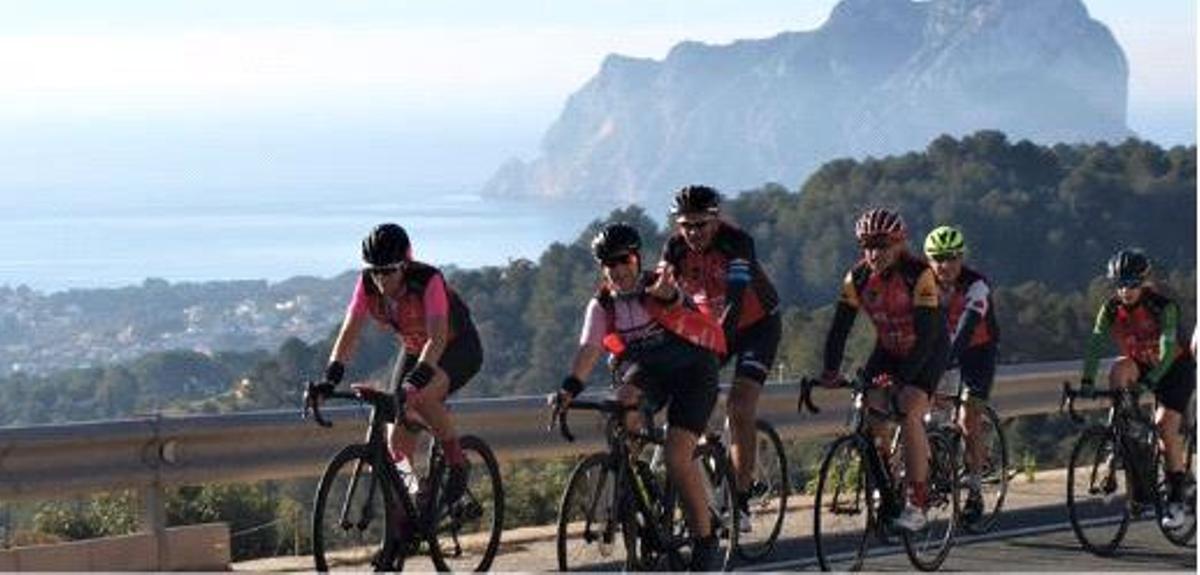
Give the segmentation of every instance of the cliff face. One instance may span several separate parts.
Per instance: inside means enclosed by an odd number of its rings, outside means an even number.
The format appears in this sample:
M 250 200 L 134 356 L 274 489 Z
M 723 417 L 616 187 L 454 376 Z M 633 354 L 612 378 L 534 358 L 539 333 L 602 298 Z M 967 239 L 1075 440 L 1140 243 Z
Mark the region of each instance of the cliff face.
M 962 135 L 982 129 L 998 129 L 1015 138 L 1048 143 L 1123 139 L 1132 134 L 1126 125 L 1127 67 L 1123 52 L 1105 26 L 1090 18 L 1080 0 L 843 0 L 820 29 L 718 46 L 687 42 L 675 46 L 663 61 L 608 56 L 595 76 L 569 98 L 563 113 L 544 135 L 540 156 L 529 163 L 514 159 L 502 167 L 485 186 L 485 194 L 607 198 L 658 203 L 682 184 L 704 182 L 732 192 L 774 181 L 793 187 L 819 164 L 837 157 L 890 154 L 923 148 L 940 134 Z

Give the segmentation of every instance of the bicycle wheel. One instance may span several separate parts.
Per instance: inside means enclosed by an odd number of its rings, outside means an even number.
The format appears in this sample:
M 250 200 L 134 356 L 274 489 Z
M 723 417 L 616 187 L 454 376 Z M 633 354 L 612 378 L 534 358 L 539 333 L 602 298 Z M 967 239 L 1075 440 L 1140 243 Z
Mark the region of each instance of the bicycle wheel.
M 702 480 L 705 488 L 712 529 L 719 542 L 718 556 L 720 570 L 724 571 L 732 568 L 736 549 L 739 545 L 740 534 L 739 523 L 740 513 L 736 499 L 736 482 L 728 453 L 719 442 L 715 441 L 696 446 L 696 460 L 700 467 Z M 692 534 L 687 534 L 690 542 Z
M 989 404 L 984 409 L 984 416 L 980 422 L 979 439 L 982 443 L 983 459 L 979 470 L 980 482 L 980 492 L 983 503 L 983 515 L 975 522 L 959 521 L 966 532 L 977 534 L 985 533 L 994 528 L 1006 497 L 1010 477 L 1007 441 L 1000 418 Z M 961 481 L 965 497 L 967 490 L 965 474 Z
M 394 488 L 384 488 L 384 475 L 375 472 L 370 451 L 366 445 L 352 445 L 344 448 L 331 459 L 318 485 L 313 509 L 312 528 L 314 566 L 317 572 L 348 570 L 361 571 L 367 565 L 380 572 L 403 569 L 404 553 L 400 551 L 408 547 L 408 541 L 399 541 L 401 530 L 395 528 L 399 518 L 388 518 L 388 510 L 394 508 Z M 407 530 L 410 537 L 413 530 Z
M 469 466 L 469 479 L 463 496 L 454 502 L 439 501 L 440 494 L 444 492 L 446 476 L 444 465 L 437 465 L 439 477 L 431 484 L 435 486 L 433 497 L 438 502 L 434 525 L 434 543 L 431 547 L 431 557 L 436 568 L 440 571 L 463 572 L 488 570 L 497 553 L 503 528 L 504 496 L 499 467 L 496 458 L 487 444 L 477 437 L 468 435 L 460 437 L 460 444 Z
M 960 513 L 958 480 L 962 462 L 959 447 L 961 439 L 956 432 L 938 428 L 927 433 L 930 455 L 927 508 L 927 524 L 923 530 L 915 532 L 902 532 L 902 540 L 911 564 L 918 569 L 925 571 L 937 570 L 944 561 L 953 545 L 957 519 Z
M 756 448 L 755 467 L 749 492 L 748 517 L 741 517 L 742 526 L 736 551 L 739 557 L 748 561 L 757 561 L 763 559 L 773 550 L 782 529 L 790 488 L 788 465 L 782 442 L 772 425 L 764 420 L 756 420 Z
M 556 547 L 559 571 L 621 571 L 625 569 L 627 556 L 621 521 L 614 498 L 617 478 L 609 453 L 595 453 L 582 460 L 572 472 L 559 507 Z
M 1103 556 L 1112 554 L 1122 541 L 1131 519 L 1130 508 L 1129 487 L 1126 482 L 1125 467 L 1121 450 L 1117 449 L 1109 429 L 1104 427 L 1093 427 L 1084 431 L 1073 448 L 1067 473 L 1067 504 L 1071 525 L 1082 546 L 1092 553 Z
M 828 448 L 821 462 L 813 507 L 813 535 L 819 565 L 823 571 L 856 571 L 861 569 L 868 547 L 870 534 L 875 527 L 875 487 L 871 479 L 862 441 L 857 436 L 849 435 L 836 439 Z
M 1177 546 L 1186 547 L 1195 544 L 1196 526 L 1196 498 L 1197 494 L 1195 468 L 1195 429 L 1189 429 L 1185 437 L 1185 466 L 1186 474 L 1183 492 L 1183 501 L 1188 510 L 1186 522 L 1182 526 L 1172 529 L 1163 526 L 1161 520 L 1161 513 L 1165 512 L 1168 504 L 1166 498 L 1169 489 L 1167 483 L 1163 458 L 1160 452 L 1156 458 L 1158 474 L 1159 493 L 1162 498 L 1159 507 L 1160 511 L 1159 524 L 1160 529 L 1168 541 Z

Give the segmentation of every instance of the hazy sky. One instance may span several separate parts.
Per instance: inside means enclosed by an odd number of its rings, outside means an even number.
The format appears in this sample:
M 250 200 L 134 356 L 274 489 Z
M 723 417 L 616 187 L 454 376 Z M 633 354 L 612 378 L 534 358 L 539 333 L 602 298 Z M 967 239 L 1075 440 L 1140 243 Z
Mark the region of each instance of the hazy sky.
M 820 26 L 835 0 L 519 0 L 264 0 L 132 1 L 0 0 L 0 175 L 0 195 L 25 186 L 159 182 L 235 187 L 248 180 L 285 183 L 315 178 L 394 178 L 413 186 L 477 186 L 504 158 L 533 155 L 542 132 L 560 111 L 567 96 L 597 71 L 600 60 L 609 53 L 661 58 L 674 43 L 687 39 L 718 43 Z M 1196 4 L 1187 0 L 1085 0 L 1092 16 L 1110 26 L 1130 62 L 1130 126 L 1146 138 L 1165 144 L 1194 143 L 1196 120 Z

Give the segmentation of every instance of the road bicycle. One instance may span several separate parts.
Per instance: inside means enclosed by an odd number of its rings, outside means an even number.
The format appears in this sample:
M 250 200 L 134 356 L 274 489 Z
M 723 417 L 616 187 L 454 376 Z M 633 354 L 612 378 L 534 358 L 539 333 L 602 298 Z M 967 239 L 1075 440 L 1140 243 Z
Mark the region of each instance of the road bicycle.
M 910 532 L 893 527 L 892 523 L 905 505 L 903 474 L 899 471 L 902 458 L 899 432 L 893 434 L 887 456 L 881 454 L 867 419 L 878 420 L 896 417 L 889 411 L 877 410 L 866 402 L 866 392 L 871 386 L 861 369 L 853 379 L 837 382 L 834 387 L 850 389 L 852 408 L 849 413 L 848 431 L 833 440 L 826 449 L 821 462 L 813 507 L 814 542 L 820 567 L 826 571 L 856 571 L 862 568 L 872 537 L 889 545 L 898 534 L 911 564 L 921 570 L 935 570 L 941 566 L 953 545 L 957 519 L 960 515 L 958 478 L 961 438 L 956 429 L 936 426 L 927 433 L 930 455 L 927 503 L 928 522 L 923 530 Z M 816 378 L 803 378 L 798 409 L 816 414 L 820 411 L 812 399 L 812 388 L 821 384 Z
M 1108 556 L 1115 553 L 1127 532 L 1130 522 L 1148 515 L 1155 517 L 1164 536 L 1175 545 L 1188 546 L 1193 542 L 1196 530 L 1195 424 L 1188 424 L 1184 434 L 1187 477 L 1185 481 L 1184 498 L 1190 519 L 1182 526 L 1173 530 L 1164 527 L 1161 520 L 1167 506 L 1167 492 L 1163 460 L 1158 448 L 1158 436 L 1156 427 L 1140 405 L 1137 390 L 1129 388 L 1107 390 L 1094 390 L 1093 397 L 1110 401 L 1105 423 L 1086 426 L 1072 449 L 1067 474 L 1067 503 L 1070 522 L 1077 538 L 1085 549 L 1097 555 Z M 1074 403 L 1081 392 L 1064 381 L 1060 410 L 1066 410 L 1074 422 L 1083 423 L 1085 419 L 1075 411 Z
M 648 424 L 635 431 L 625 426 L 625 414 L 641 410 L 647 424 L 653 420 L 643 407 L 624 405 L 613 399 L 595 401 L 577 397 L 565 409 L 555 401 L 552 417 L 562 436 L 568 441 L 575 441 L 567 420 L 568 411 L 586 410 L 600 413 L 604 419 L 606 450 L 588 455 L 576 465 L 570 476 L 560 504 L 556 543 L 558 570 L 615 571 L 686 570 L 689 566 L 693 536 L 687 530 L 680 499 L 663 474 L 652 469 L 648 453 L 655 446 L 662 446 L 666 440 L 657 427 Z M 709 499 L 709 510 L 720 547 L 718 555 L 722 570 L 730 565 L 739 536 L 738 529 L 729 529 L 720 519 L 721 509 L 727 509 L 731 525 L 737 525 L 738 513 L 731 490 L 715 493 L 719 500 Z M 695 456 L 726 484 L 732 485 L 733 478 L 728 456 L 717 437 L 709 437 L 697 446 Z
M 464 494 L 453 502 L 443 499 L 448 472 L 443 449 L 437 439 L 432 440 L 422 466 L 404 471 L 391 461 L 385 430 L 393 421 L 417 433 L 433 435 L 427 425 L 406 415 L 396 422 L 398 408 L 395 396 L 364 385 L 353 385 L 350 392 L 317 393 L 314 382 L 309 382 L 304 395 L 304 414 L 310 414 L 324 428 L 333 425 L 320 414 L 320 398 L 351 400 L 371 407 L 365 441 L 343 447 L 329 462 L 318 484 L 312 515 L 313 554 L 316 572 L 351 569 L 367 564 L 375 571 L 401 571 L 407 558 L 425 547 L 437 571 L 488 571 L 498 549 L 503 526 L 504 495 L 498 463 L 487 443 L 473 435 L 460 436 L 460 445 L 469 464 L 470 477 Z

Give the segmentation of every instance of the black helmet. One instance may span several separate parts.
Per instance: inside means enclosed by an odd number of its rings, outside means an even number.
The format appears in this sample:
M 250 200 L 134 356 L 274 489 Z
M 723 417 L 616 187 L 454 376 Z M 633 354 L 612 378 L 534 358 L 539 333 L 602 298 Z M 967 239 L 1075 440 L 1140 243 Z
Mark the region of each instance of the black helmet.
M 410 258 L 411 252 L 411 246 L 409 238 L 405 230 L 399 225 L 392 223 L 384 223 L 375 227 L 362 241 L 362 259 L 365 264 L 373 266 L 382 266 L 404 262 Z
M 671 211 L 672 215 L 694 214 L 699 213 L 715 214 L 719 212 L 720 195 L 716 190 L 710 187 L 701 185 L 690 185 L 682 188 L 675 195 Z
M 625 223 L 614 223 L 606 226 L 596 235 L 591 244 L 594 257 L 599 261 L 607 260 L 633 253 L 639 252 L 641 245 L 640 235 L 635 228 Z
M 1135 286 L 1142 283 L 1148 275 L 1151 267 L 1150 260 L 1141 249 L 1135 248 L 1131 249 L 1121 249 L 1110 258 L 1107 265 L 1107 277 L 1119 285 Z

